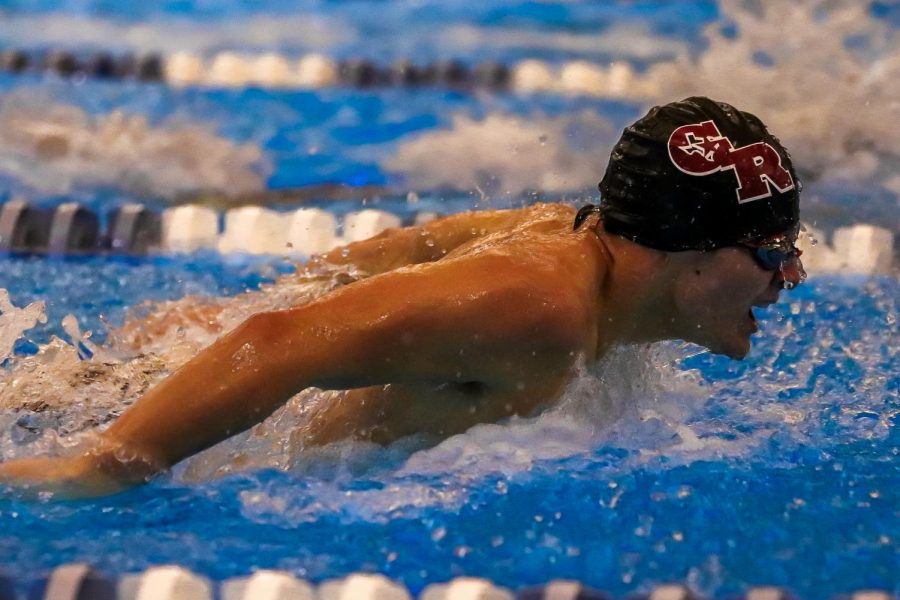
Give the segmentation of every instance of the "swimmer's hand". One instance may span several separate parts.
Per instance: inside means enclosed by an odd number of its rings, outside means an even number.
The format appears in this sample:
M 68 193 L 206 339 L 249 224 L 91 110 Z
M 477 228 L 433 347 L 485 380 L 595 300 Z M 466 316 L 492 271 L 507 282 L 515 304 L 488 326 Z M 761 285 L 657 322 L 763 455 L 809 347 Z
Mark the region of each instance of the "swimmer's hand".
M 147 460 L 131 458 L 123 461 L 121 452 L 92 450 L 83 454 L 72 456 L 27 458 L 0 463 L 0 488 L 9 487 L 14 495 L 45 499 L 73 499 L 108 495 L 123 491 L 148 480 L 159 471 Z

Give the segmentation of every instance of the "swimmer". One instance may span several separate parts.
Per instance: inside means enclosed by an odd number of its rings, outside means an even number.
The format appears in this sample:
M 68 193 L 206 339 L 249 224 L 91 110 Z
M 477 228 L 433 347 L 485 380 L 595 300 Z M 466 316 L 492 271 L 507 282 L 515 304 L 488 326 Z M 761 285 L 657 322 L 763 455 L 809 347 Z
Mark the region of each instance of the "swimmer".
M 752 310 L 775 303 L 781 290 L 801 283 L 806 278 L 795 243 L 799 222 L 799 183 L 786 150 L 755 116 L 706 98 L 696 97 L 657 107 L 626 129 L 614 148 L 600 187 L 601 203 L 576 210 L 563 204 L 541 204 L 517 210 L 470 212 L 441 219 L 421 227 L 392 230 L 317 259 L 319 263 L 351 263 L 366 275 L 307 303 L 287 309 L 257 313 L 205 349 L 140 399 L 104 432 L 93 447 L 74 456 L 21 459 L 0 465 L 0 483 L 65 498 L 113 493 L 144 482 L 186 458 L 260 422 L 306 387 L 349 391 L 341 400 L 322 409 L 309 425 L 309 444 L 323 444 L 350 436 L 385 443 L 421 431 L 445 438 L 483 422 L 530 414 L 560 397 L 579 360 L 597 361 L 616 345 L 681 338 L 738 360 L 746 355 L 758 326 Z

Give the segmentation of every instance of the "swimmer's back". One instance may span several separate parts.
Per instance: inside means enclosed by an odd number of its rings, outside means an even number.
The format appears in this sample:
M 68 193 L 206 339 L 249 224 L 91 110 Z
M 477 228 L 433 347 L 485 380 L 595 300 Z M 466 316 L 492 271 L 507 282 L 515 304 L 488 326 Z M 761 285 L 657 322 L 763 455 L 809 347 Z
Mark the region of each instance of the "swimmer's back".
M 543 203 L 524 208 L 499 211 L 492 211 L 481 216 L 477 213 L 465 213 L 447 218 L 446 225 L 449 229 L 467 225 L 471 222 L 481 225 L 477 233 L 470 232 L 473 236 L 460 244 L 441 258 L 452 259 L 487 251 L 498 252 L 510 251 L 519 254 L 526 250 L 537 251 L 539 246 L 547 244 L 546 251 L 552 251 L 552 245 L 573 237 L 572 225 L 575 214 L 575 209 L 567 205 Z
M 388 229 L 369 239 L 349 244 L 312 259 L 304 272 L 314 271 L 322 265 L 342 266 L 347 265 L 355 267 L 363 277 L 383 273 L 405 266 L 438 261 L 448 256 L 465 252 L 482 242 L 495 242 L 521 232 L 554 230 L 561 232 L 571 230 L 575 209 L 567 205 L 543 203 L 520 209 L 470 211 L 439 218 L 422 226 Z

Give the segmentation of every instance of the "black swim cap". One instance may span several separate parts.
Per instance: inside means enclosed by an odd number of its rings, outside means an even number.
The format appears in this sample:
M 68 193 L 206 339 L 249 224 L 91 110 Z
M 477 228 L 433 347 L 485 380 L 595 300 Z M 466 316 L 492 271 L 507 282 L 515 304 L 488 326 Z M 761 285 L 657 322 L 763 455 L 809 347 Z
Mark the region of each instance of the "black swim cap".
M 626 129 L 613 150 L 605 175 L 600 183 L 601 200 L 600 213 L 606 230 L 646 246 L 666 251 L 707 250 L 786 233 L 798 228 L 800 183 L 794 171 L 789 154 L 756 116 L 704 97 L 692 97 L 651 109 L 649 113 Z

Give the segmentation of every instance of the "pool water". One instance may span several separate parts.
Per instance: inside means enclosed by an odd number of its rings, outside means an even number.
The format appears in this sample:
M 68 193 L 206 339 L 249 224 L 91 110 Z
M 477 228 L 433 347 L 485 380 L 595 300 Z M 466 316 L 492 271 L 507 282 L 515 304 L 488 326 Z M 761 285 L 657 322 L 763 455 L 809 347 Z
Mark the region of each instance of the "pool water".
M 900 591 L 900 422 L 898 277 L 816 276 L 760 315 L 761 330 L 748 359 L 737 363 L 680 343 L 622 349 L 601 364 L 583 367 L 560 402 L 536 417 L 480 426 L 444 442 L 416 437 L 385 447 L 349 442 L 307 450 L 292 435 L 321 394 L 306 392 L 262 426 L 210 450 L 143 488 L 110 498 L 75 502 L 0 500 L 0 571 L 25 580 L 64 562 L 86 560 L 111 575 L 176 562 L 218 580 L 275 567 L 317 581 L 358 571 L 382 572 L 413 590 L 465 573 L 515 588 L 556 578 L 577 579 L 620 596 L 666 581 L 686 581 L 704 594 L 722 598 L 754 584 L 784 585 L 803 599 L 867 588 Z M 100 212 L 136 199 L 160 209 L 202 188 L 227 206 L 229 195 L 321 183 L 385 186 L 392 194 L 339 203 L 315 202 L 339 214 L 375 205 L 409 219 L 417 212 L 522 206 L 547 193 L 576 204 L 594 198 L 599 171 L 622 127 L 646 109 L 647 98 L 463 93 L 437 89 L 220 90 L 4 76 L 0 78 L 0 195 L 20 194 L 41 205 L 75 199 Z M 770 120 L 805 171 L 804 218 L 826 232 L 843 224 L 868 221 L 899 231 L 895 105 L 896 8 L 875 2 L 845 21 L 823 18 L 823 5 L 797 2 L 795 38 L 821 47 L 808 55 L 752 46 L 764 34 L 778 35 L 777 10 L 749 3 L 667 2 L 169 3 L 90 3 L 51 1 L 13 3 L 0 42 L 15 46 L 96 48 L 116 39 L 116 49 L 276 50 L 297 56 L 312 51 L 390 62 L 400 57 L 562 61 L 628 61 L 641 73 L 695 55 L 703 87 Z M 141 305 L 203 295 L 228 306 L 230 318 L 328 290 L 302 284 L 283 297 L 267 285 L 295 268 L 289 259 L 201 254 L 137 259 L 0 258 L 0 284 L 16 307 L 44 301 L 47 320 L 26 331 L 0 372 L 0 458 L 63 451 L 116 414 L 151 384 L 212 338 L 195 330 L 129 350 L 98 346 Z M 71 145 L 68 155 L 51 159 L 21 142 L 49 123 Z M 796 93 L 764 94 L 757 89 L 772 61 L 794 80 Z M 714 56 L 732 60 L 731 90 L 703 76 L 717 68 Z M 866 120 L 845 108 L 867 104 L 887 116 Z M 296 41 L 297 24 L 312 22 L 325 32 Z M 21 410 L 23 391 L 53 403 Z M 870 75 L 856 85 L 833 85 L 856 69 Z M 677 81 L 661 95 L 688 95 Z M 75 41 L 53 36 L 59 31 L 80 31 Z M 71 338 L 93 332 L 77 350 Z M 835 31 L 850 42 L 829 45 Z M 81 332 L 62 322 L 71 313 Z
M 461 574 L 484 576 L 511 587 L 569 576 L 620 595 L 660 581 L 684 580 L 717 597 L 763 582 L 783 585 L 808 598 L 867 587 L 895 589 L 898 570 L 898 468 L 900 404 L 896 324 L 900 286 L 894 278 L 867 280 L 840 277 L 813 279 L 767 311 L 749 361 L 735 362 L 677 345 L 622 350 L 607 365 L 583 371 L 559 406 L 536 418 L 480 427 L 434 446 L 431 440 L 408 439 L 386 448 L 353 442 L 291 456 L 287 463 L 277 451 L 279 427 L 224 444 L 177 468 L 174 475 L 114 498 L 66 503 L 2 500 L 0 551 L 6 569 L 23 576 L 63 562 L 86 559 L 109 572 L 120 573 L 174 561 L 219 580 L 260 567 L 287 569 L 316 581 L 362 570 L 383 572 L 414 589 Z M 92 279 L 63 277 L 73 264 L 37 260 L 4 262 L 4 274 L 14 271 L 24 286 L 39 277 L 57 310 L 96 314 L 97 304 L 88 290 L 103 290 L 115 298 L 176 296 L 185 292 L 184 278 L 202 271 L 191 291 L 217 293 L 272 277 L 273 264 L 196 256 L 125 263 L 93 262 Z M 2 445 L 34 444 L 7 420 Z M 238 455 L 255 466 L 245 470 L 227 467 Z M 113 321 L 123 308 L 105 307 Z

